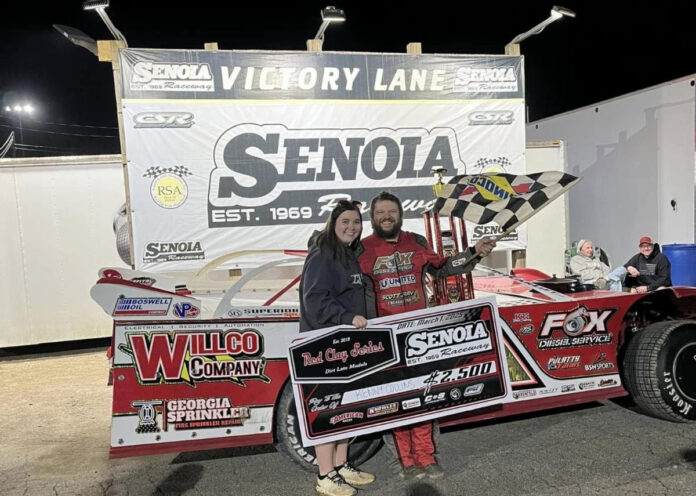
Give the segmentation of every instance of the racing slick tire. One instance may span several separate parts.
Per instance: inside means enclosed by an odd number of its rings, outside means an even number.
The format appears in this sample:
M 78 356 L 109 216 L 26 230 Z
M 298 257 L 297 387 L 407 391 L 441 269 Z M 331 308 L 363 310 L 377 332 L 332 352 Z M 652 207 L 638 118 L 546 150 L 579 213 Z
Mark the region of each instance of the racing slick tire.
M 623 371 L 626 387 L 641 410 L 651 416 L 676 422 L 687 422 L 696 421 L 696 321 L 666 321 L 652 324 L 637 333 L 629 343 L 625 354 Z
M 275 446 L 278 451 L 309 472 L 316 472 L 316 457 L 314 447 L 303 447 L 291 384 L 289 381 L 283 389 L 276 411 L 275 426 Z M 362 464 L 377 452 L 381 446 L 381 438 L 379 434 L 372 436 L 365 436 L 351 439 L 348 452 L 348 460 L 355 466 Z

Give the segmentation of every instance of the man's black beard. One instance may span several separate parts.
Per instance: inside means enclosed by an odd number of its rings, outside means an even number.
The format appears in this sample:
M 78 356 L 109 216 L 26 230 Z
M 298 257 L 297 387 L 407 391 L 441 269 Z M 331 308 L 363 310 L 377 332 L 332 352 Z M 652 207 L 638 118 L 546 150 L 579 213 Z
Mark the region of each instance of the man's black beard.
M 400 233 L 402 226 L 402 219 L 399 219 L 399 221 L 394 223 L 391 230 L 387 231 L 383 229 L 373 220 L 371 221 L 374 233 L 379 237 L 384 239 L 388 239 L 396 237 Z

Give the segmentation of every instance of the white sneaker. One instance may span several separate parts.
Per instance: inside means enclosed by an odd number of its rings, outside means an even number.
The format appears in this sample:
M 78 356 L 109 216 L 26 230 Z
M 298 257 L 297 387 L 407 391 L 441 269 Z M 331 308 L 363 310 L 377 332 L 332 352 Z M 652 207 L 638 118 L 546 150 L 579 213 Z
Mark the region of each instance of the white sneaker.
M 341 475 L 339 475 L 335 470 L 330 472 L 322 479 L 318 477 L 317 479 L 315 488 L 318 493 L 330 496 L 352 496 L 356 494 L 357 490 L 348 484 L 346 482 Z
M 374 475 L 357 469 L 347 462 L 338 470 L 338 474 L 349 484 L 355 486 L 363 486 L 372 483 L 375 479 Z

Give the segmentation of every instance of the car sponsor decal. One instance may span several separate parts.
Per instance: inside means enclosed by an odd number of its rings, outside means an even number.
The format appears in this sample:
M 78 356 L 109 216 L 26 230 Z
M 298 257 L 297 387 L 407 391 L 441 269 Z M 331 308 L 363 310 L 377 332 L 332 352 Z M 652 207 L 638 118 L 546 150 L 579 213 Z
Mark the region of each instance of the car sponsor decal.
M 113 316 L 166 316 L 173 298 L 170 297 L 129 297 L 123 296 L 118 298 L 116 305 L 112 313 Z
M 200 309 L 196 306 L 188 302 L 179 302 L 174 305 L 173 311 L 175 316 L 179 318 L 193 318 L 197 317 L 200 313 Z
M 585 364 L 584 369 L 589 372 L 610 370 L 616 368 L 615 364 L 607 359 L 607 355 L 606 352 L 600 352 L 596 354 L 591 363 Z
M 250 417 L 250 408 L 245 406 L 234 406 L 230 398 L 226 397 L 210 397 L 204 398 L 173 399 L 165 401 L 163 407 L 164 429 L 168 430 L 169 425 L 175 430 L 183 430 L 244 425 L 244 421 Z
M 227 381 L 240 386 L 245 386 L 245 381 L 252 380 L 271 382 L 264 374 L 266 360 L 261 356 L 263 352 L 263 337 L 257 332 L 251 329 L 233 329 L 224 331 L 194 332 L 178 332 L 174 334 L 167 332 L 155 332 L 151 333 L 131 332 L 125 334 L 127 344 L 120 344 L 120 350 L 131 355 L 138 379 L 141 384 L 176 383 L 184 383 L 194 387 L 199 382 Z
M 580 355 L 560 356 L 554 355 L 548 360 L 547 365 L 547 369 L 551 370 L 572 369 L 580 367 Z
M 546 314 L 537 337 L 537 345 L 539 349 L 551 349 L 581 346 L 588 346 L 608 344 L 612 342 L 613 336 L 608 330 L 608 322 L 615 311 L 614 309 L 598 310 L 588 310 L 582 306 L 572 311 Z

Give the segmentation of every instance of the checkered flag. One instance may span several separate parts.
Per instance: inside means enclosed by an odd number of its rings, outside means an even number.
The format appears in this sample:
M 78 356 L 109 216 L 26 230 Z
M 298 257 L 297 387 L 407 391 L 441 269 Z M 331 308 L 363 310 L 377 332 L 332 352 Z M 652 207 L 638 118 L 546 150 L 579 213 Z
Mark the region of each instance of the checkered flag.
M 578 182 L 580 178 L 561 172 L 550 171 L 526 175 L 516 175 L 500 173 L 488 173 L 473 175 L 462 175 L 453 177 L 442 189 L 433 209 L 441 215 L 453 215 L 478 224 L 494 222 L 507 232 L 522 223 Z
M 145 177 L 150 177 L 154 178 L 166 173 L 174 174 L 180 177 L 188 176 L 192 174 L 186 166 L 180 165 L 176 165 L 174 166 L 165 168 L 158 166 L 149 167 L 142 176 Z
M 507 157 L 501 156 L 502 157 L 490 158 L 482 158 L 478 159 L 474 165 L 474 168 L 482 169 L 493 166 L 500 166 L 504 171 L 507 168 L 511 167 L 512 163 Z
M 476 306 L 478 307 L 474 307 L 456 312 L 458 313 L 457 322 L 463 322 L 461 323 L 469 322 L 473 322 L 480 319 L 484 307 L 480 306 Z

